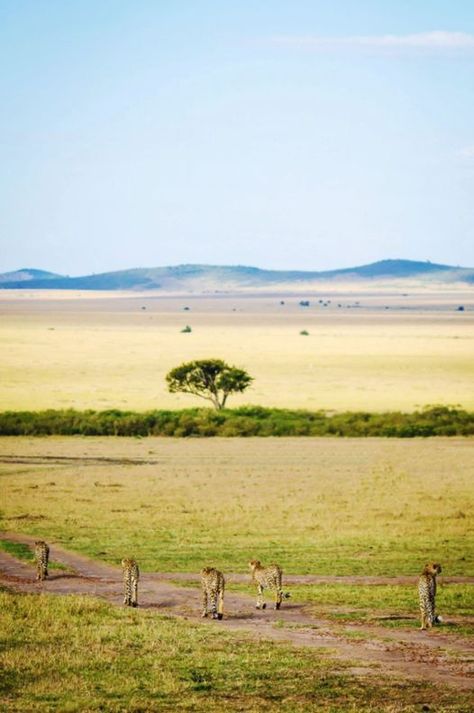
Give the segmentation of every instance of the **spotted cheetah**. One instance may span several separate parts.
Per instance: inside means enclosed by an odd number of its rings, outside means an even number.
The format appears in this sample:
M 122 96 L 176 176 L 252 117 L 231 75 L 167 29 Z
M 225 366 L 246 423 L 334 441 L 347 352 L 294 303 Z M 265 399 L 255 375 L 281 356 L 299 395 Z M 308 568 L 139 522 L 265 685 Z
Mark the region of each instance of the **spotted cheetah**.
M 41 540 L 39 541 L 35 541 L 35 546 L 34 553 L 37 569 L 37 573 L 36 580 L 44 581 L 48 576 L 49 548 L 46 542 Z
M 440 563 L 427 563 L 424 568 L 418 582 L 418 588 L 421 618 L 421 631 L 427 628 L 431 628 L 434 623 L 438 623 L 442 620 L 435 613 L 436 581 L 436 576 L 442 571 Z
M 282 592 L 282 570 L 276 563 L 264 568 L 259 560 L 253 560 L 248 563 L 252 573 L 252 579 L 257 585 L 258 593 L 256 607 L 258 609 L 265 609 L 266 607 L 264 600 L 263 590 L 267 588 L 275 592 L 275 609 L 280 609 L 283 597 L 287 598 L 291 595 Z
M 203 608 L 202 617 L 207 617 L 209 610 L 209 606 L 213 619 L 223 619 L 223 613 L 225 580 L 221 571 L 211 567 L 205 567 L 200 571 L 202 590 L 202 594 Z
M 124 558 L 122 561 L 124 592 L 124 605 L 127 606 L 138 607 L 137 595 L 139 576 L 139 570 L 137 562 L 133 559 Z

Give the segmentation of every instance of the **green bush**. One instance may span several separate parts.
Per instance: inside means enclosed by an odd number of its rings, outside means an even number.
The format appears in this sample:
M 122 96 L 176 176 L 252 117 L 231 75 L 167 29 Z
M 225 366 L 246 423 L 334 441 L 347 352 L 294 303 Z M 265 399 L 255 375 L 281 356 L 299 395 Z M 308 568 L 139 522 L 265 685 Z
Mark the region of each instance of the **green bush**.
M 314 436 L 363 437 L 375 436 L 404 438 L 440 436 L 474 436 L 474 413 L 455 408 L 435 406 L 411 413 L 392 412 L 382 413 L 358 412 L 347 412 L 329 415 L 321 411 L 313 412 L 301 410 L 274 409 L 257 406 L 247 406 L 235 409 L 216 410 L 203 408 L 186 409 L 181 411 L 159 410 L 140 413 L 114 409 L 103 411 L 50 410 L 34 412 L 0 412 L 0 435 L 9 436 L 81 435 L 102 436 L 163 436 L 184 437 L 241 436 Z

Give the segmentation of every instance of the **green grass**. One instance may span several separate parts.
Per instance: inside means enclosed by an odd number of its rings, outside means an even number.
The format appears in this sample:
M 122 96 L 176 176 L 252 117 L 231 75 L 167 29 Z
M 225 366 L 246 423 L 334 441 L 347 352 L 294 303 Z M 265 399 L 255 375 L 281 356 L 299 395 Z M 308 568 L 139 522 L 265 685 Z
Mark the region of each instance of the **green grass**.
M 0 539 L 0 550 L 1 550 L 15 557 L 20 560 L 30 563 L 34 563 L 34 555 L 32 550 L 27 544 L 16 542 L 10 540 L 4 539 Z
M 419 628 L 418 594 L 415 587 L 399 585 L 339 585 L 309 585 L 287 588 L 291 590 L 292 596 L 295 600 L 309 605 L 308 609 L 313 615 L 348 623 L 368 623 L 393 628 Z M 472 616 L 474 609 L 474 586 L 465 584 L 438 585 L 437 596 L 437 611 L 443 618 L 443 624 L 435 629 L 443 633 L 470 636 L 474 635 L 474 622 L 470 621 L 450 621 L 450 617 Z
M 396 701 L 396 711 L 417 711 L 422 704 L 435 705 L 437 710 L 468 711 L 470 695 L 449 688 L 387 678 L 359 678 L 344 672 L 349 664 L 338 662 L 336 668 L 329 656 L 317 649 L 300 649 L 281 644 L 261 641 L 257 643 L 245 634 L 231 634 L 214 625 L 196 625 L 159 616 L 149 610 L 123 610 L 92 598 L 72 596 L 62 597 L 0 593 L 0 632 L 2 643 L 0 654 L 0 704 L 14 713 L 34 711 L 203 711 L 282 711 L 387 711 L 387 701 Z
M 387 614 L 400 615 L 414 610 L 418 616 L 418 596 L 416 587 L 403 585 L 352 585 L 338 584 L 334 585 L 324 584 L 322 585 L 285 586 L 291 593 L 292 597 L 298 601 L 317 606 L 349 607 L 359 611 L 368 611 L 379 610 Z M 439 611 L 448 615 L 472 615 L 474 608 L 474 586 L 467 584 L 451 584 L 447 585 L 438 585 L 437 594 L 437 604 Z
M 33 564 L 34 562 L 34 554 L 31 548 L 27 544 L 21 543 L 6 539 L 0 539 L 0 550 L 1 550 L 15 557 L 20 560 Z M 55 562 L 50 559 L 48 565 L 50 569 L 57 570 L 68 571 L 68 567 L 59 562 Z
M 307 611 L 314 616 L 343 623 L 367 623 L 394 628 L 414 629 L 419 627 L 418 593 L 415 586 L 399 585 L 351 585 L 347 584 L 295 585 L 284 583 L 284 590 L 291 593 L 290 604 L 304 604 Z M 436 629 L 448 634 L 466 635 L 474 635 L 474 623 L 471 616 L 474 611 L 474 586 L 467 584 L 438 585 L 437 598 L 437 611 L 443 618 L 443 625 Z M 226 590 L 251 594 L 255 594 L 255 585 L 250 584 L 229 583 Z M 471 617 L 470 620 L 452 622 L 449 617 Z M 183 586 L 200 586 L 196 582 L 175 582 Z M 266 593 L 267 602 L 271 601 L 271 593 Z
M 472 439 L 403 440 L 399 439 L 150 439 L 53 437 L 44 439 L 0 438 L 0 458 L 4 453 L 11 461 L 0 463 L 2 506 L 1 528 L 55 541 L 70 549 L 117 565 L 124 556 L 135 556 L 144 571 L 196 572 L 209 563 L 227 572 L 248 572 L 248 560 L 278 561 L 287 574 L 375 575 L 417 575 L 426 561 L 440 561 L 445 575 L 471 574 L 474 570 L 474 511 L 472 493 L 474 443 Z

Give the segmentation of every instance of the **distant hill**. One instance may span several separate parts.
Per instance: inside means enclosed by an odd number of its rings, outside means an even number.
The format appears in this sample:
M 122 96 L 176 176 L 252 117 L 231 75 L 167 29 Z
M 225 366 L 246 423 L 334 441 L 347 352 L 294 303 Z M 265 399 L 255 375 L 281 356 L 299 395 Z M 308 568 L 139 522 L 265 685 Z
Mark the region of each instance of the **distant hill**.
M 418 283 L 463 283 L 474 286 L 474 268 L 464 268 L 432 263 L 397 259 L 391 259 L 356 267 L 325 271 L 294 271 L 268 270 L 244 266 L 183 265 L 171 267 L 140 268 L 76 277 L 63 276 L 41 270 L 25 269 L 0 275 L 0 289 L 19 289 L 120 290 L 160 290 L 164 292 L 194 292 L 198 293 L 260 290 L 293 290 L 307 289 L 321 282 L 345 282 L 368 283 L 381 280 L 385 283 L 414 280 Z
M 61 278 L 63 277 L 54 273 L 42 270 L 26 268 L 21 269 L 13 272 L 10 272 L 0 274 L 0 288 L 9 283 L 16 283 L 36 281 L 51 280 Z

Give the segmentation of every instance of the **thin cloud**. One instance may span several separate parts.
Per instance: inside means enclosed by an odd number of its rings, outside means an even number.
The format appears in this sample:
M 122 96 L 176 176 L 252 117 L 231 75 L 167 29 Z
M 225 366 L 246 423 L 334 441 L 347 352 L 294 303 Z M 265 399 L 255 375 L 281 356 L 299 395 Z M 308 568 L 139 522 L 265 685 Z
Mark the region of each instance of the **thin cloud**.
M 456 152 L 456 155 L 460 158 L 466 160 L 474 160 L 474 145 L 469 145 L 471 146 L 466 146 L 460 149 Z
M 474 50 L 474 34 L 460 32 L 433 31 L 428 32 L 400 35 L 387 34 L 383 35 L 361 35 L 330 37 L 306 35 L 294 36 L 277 36 L 272 38 L 272 43 L 284 46 L 305 48 L 324 49 L 351 48 L 355 49 L 404 50 Z

